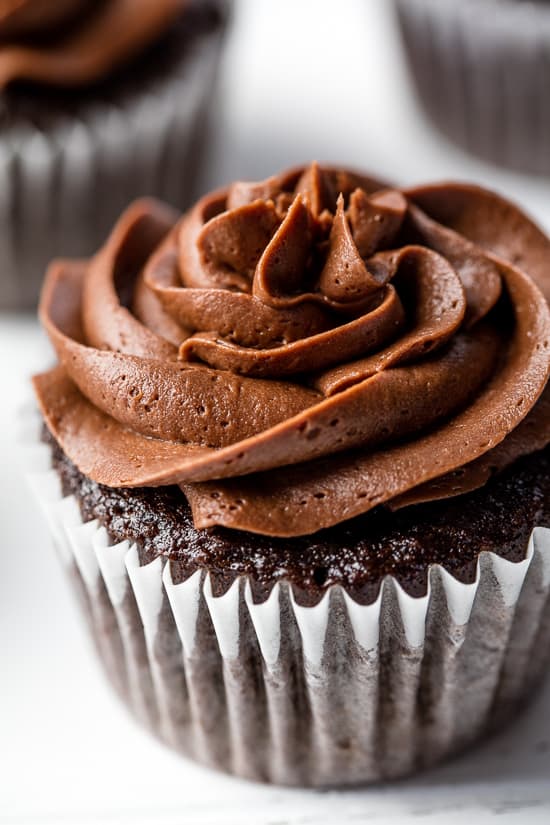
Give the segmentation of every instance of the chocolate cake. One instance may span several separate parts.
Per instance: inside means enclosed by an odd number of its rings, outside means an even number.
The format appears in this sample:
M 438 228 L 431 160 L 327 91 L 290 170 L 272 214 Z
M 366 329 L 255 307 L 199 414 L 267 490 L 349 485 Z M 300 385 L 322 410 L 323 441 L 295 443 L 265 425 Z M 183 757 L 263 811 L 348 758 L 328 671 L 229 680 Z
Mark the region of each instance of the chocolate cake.
M 514 713 L 541 675 L 550 641 L 549 521 L 550 363 L 550 241 L 517 207 L 495 194 L 471 185 L 446 183 L 398 189 L 355 171 L 310 164 L 256 183 L 238 182 L 204 197 L 182 217 L 154 200 L 138 201 L 126 211 L 97 255 L 89 261 L 61 260 L 50 265 L 42 293 L 40 316 L 60 363 L 33 380 L 53 459 L 46 505 L 72 572 L 82 579 L 95 637 L 104 641 L 110 674 L 118 672 L 132 708 L 166 742 L 201 761 L 250 778 L 322 787 L 399 777 L 456 753 Z
M 85 88 L 111 75 L 165 35 L 182 17 L 188 0 L 161 0 L 153 4 L 143 0 L 63 0 L 54 4 L 43 0 L 23 0 L 14 4 L 11 0 L 4 0 L 0 6 L 0 88 L 4 89 L 20 81 L 27 81 L 55 88 Z
M 473 582 L 480 552 L 494 552 L 513 562 L 522 561 L 531 531 L 538 525 L 550 527 L 550 453 L 548 448 L 519 460 L 478 490 L 455 498 L 407 507 L 393 513 L 384 507 L 309 536 L 280 539 L 217 527 L 196 531 L 187 500 L 178 486 L 149 489 L 108 488 L 90 480 L 71 463 L 46 430 L 44 440 L 52 445 L 53 464 L 62 481 L 64 495 L 74 495 L 79 503 L 84 523 L 95 519 L 106 528 L 113 543 L 129 540 L 138 546 L 142 565 L 160 556 L 170 560 L 174 582 L 183 581 L 201 568 L 210 572 L 215 594 L 225 593 L 239 575 L 249 578 L 256 600 L 265 600 L 277 580 L 290 581 L 301 604 L 316 604 L 330 585 L 340 584 L 358 603 L 370 603 L 377 597 L 383 576 L 393 576 L 413 597 L 426 594 L 429 567 L 440 563 L 460 581 Z
M 185 55 L 194 51 L 202 39 L 207 39 L 221 27 L 223 20 L 222 7 L 213 0 L 187 5 L 178 0 L 179 12 L 168 28 L 155 37 L 136 54 L 120 62 L 116 61 L 106 74 L 98 74 L 85 81 L 78 82 L 69 74 L 63 75 L 58 84 L 43 78 L 39 75 L 28 78 L 24 75 L 15 77 L 3 88 L 0 109 L 0 126 L 7 128 L 24 127 L 32 123 L 36 128 L 48 130 L 67 117 L 85 116 L 89 107 L 95 105 L 108 106 L 135 96 L 142 97 L 144 87 L 154 87 L 171 76 L 181 65 Z M 56 29 L 47 47 L 53 51 L 57 42 L 64 42 L 68 35 L 63 27 L 61 34 Z M 70 26 L 78 31 L 82 25 L 80 13 Z M 44 47 L 44 39 L 40 38 L 39 45 Z M 88 9 L 87 16 L 93 13 Z
M 192 201 L 195 178 L 200 166 L 228 8 L 227 0 L 103 0 L 94 3 L 87 0 L 22 0 L 16 3 L 0 1 L 0 124 L 5 196 L 0 211 L 0 244 L 4 253 L 0 283 L 0 308 L 21 309 L 36 305 L 42 274 L 49 260 L 58 255 L 88 256 L 100 245 L 127 201 L 142 195 L 158 196 L 182 209 Z

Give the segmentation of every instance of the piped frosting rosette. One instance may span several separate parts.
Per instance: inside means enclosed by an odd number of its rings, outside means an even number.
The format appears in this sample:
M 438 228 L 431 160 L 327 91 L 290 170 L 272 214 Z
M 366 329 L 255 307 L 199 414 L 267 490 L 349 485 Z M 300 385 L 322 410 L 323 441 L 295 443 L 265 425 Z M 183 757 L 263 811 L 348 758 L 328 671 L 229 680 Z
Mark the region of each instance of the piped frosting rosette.
M 40 405 L 50 431 L 83 474 L 108 487 L 180 485 L 189 500 L 197 529 L 218 525 L 276 536 L 303 535 L 339 523 L 383 504 L 391 507 L 459 494 L 484 484 L 491 474 L 550 441 L 549 355 L 550 319 L 548 304 L 550 242 L 518 209 L 496 195 L 473 186 L 448 183 L 399 191 L 356 173 L 311 165 L 256 183 L 238 183 L 204 198 L 180 220 L 157 202 L 141 201 L 128 208 L 102 250 L 90 261 L 58 261 L 48 270 L 40 312 L 60 364 L 34 380 Z
M 133 57 L 159 38 L 181 14 L 188 0 L 78 0 L 0 0 L 0 89 L 17 80 L 25 80 L 60 86 L 81 86 L 100 80 L 121 64 Z

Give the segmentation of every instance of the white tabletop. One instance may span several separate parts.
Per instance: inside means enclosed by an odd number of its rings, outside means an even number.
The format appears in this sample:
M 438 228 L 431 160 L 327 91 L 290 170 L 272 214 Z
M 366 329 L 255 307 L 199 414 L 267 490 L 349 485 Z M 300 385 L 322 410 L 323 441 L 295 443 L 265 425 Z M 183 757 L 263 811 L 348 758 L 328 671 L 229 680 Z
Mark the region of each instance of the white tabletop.
M 18 468 L 14 435 L 18 407 L 28 395 L 27 376 L 49 363 L 50 355 L 44 337 L 32 317 L 0 316 L 0 361 L 3 391 L 0 406 L 0 527 L 2 562 L 0 581 L 0 823 L 102 823 L 206 824 L 305 825 L 312 823 L 352 823 L 465 822 L 548 823 L 550 812 L 550 683 L 521 718 L 513 721 L 507 731 L 463 758 L 419 778 L 385 788 L 339 793 L 318 793 L 257 786 L 212 773 L 178 757 L 162 747 L 135 724 L 104 682 L 47 538 L 44 524 L 29 498 Z M 520 201 L 536 217 L 550 228 L 550 181 L 529 179 L 482 165 L 445 143 L 419 118 L 397 47 L 388 0 L 240 0 L 224 66 L 219 129 L 203 188 L 237 177 L 256 178 L 312 157 L 362 167 L 404 183 L 453 177 L 485 183 Z

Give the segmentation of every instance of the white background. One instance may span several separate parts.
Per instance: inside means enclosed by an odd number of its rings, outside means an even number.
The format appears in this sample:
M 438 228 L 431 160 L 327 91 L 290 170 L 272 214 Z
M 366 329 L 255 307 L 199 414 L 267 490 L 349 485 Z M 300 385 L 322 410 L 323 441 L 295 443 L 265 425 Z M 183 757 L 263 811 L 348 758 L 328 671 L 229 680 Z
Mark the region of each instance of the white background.
M 0 823 L 110 823 L 302 825 L 318 823 L 488 822 L 542 824 L 550 822 L 550 684 L 528 711 L 502 735 L 467 756 L 430 774 L 388 788 L 340 793 L 316 793 L 255 786 L 209 772 L 165 750 L 134 724 L 103 681 L 37 513 L 17 468 L 16 421 L 18 407 L 27 395 L 27 377 L 50 363 L 46 341 L 32 317 L 0 316 L 0 551 Z M 492 186 L 521 202 L 540 222 L 550 228 L 550 183 L 496 170 L 463 155 L 433 133 L 416 108 L 399 50 L 388 0 L 240 0 L 223 68 L 218 130 L 203 189 L 233 179 L 263 177 L 283 167 L 313 158 L 358 166 L 403 183 L 450 178 L 468 179 Z

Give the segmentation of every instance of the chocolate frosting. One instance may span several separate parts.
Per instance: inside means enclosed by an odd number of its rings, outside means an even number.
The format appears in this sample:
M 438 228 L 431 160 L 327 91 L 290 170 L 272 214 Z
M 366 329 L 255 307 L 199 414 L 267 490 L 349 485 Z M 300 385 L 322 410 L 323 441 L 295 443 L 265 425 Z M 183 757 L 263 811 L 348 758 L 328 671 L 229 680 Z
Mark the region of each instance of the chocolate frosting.
M 17 80 L 25 80 L 63 87 L 88 85 L 102 79 L 122 63 L 126 62 L 160 37 L 179 16 L 188 0 L 78 0 L 0 0 L 0 89 Z
M 36 391 L 47 425 L 70 459 L 91 479 L 114 488 L 179 484 L 190 501 L 196 528 L 220 525 L 275 536 L 307 535 L 383 504 L 393 507 L 459 494 L 484 484 L 491 474 L 550 441 L 549 353 L 550 241 L 513 205 L 480 187 L 449 183 L 398 191 L 357 173 L 310 165 L 258 183 L 238 183 L 204 198 L 181 220 L 152 200 L 135 203 L 122 217 L 103 249 L 90 261 L 59 261 L 50 266 L 39 311 L 59 359 L 59 366 L 35 379 Z

